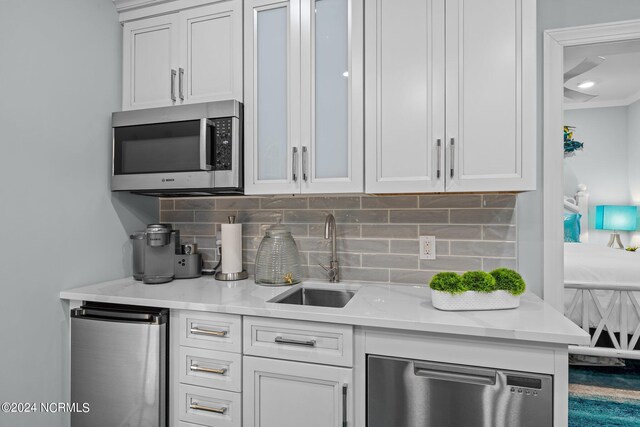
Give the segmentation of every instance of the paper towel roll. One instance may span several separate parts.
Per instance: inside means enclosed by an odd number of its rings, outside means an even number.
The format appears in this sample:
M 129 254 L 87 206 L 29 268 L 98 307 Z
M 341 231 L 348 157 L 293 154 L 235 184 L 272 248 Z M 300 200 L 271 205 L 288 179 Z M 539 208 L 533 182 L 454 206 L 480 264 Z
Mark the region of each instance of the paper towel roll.
M 222 224 L 221 229 L 222 237 L 221 241 L 222 249 L 222 273 L 237 273 L 242 271 L 242 224 Z

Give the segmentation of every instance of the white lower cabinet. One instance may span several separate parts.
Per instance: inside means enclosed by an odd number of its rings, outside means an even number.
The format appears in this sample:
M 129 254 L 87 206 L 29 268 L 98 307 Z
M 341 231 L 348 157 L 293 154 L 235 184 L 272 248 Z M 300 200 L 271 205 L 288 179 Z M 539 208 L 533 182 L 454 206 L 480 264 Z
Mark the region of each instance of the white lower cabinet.
M 338 427 L 353 425 L 352 394 L 353 376 L 352 369 L 340 367 L 245 356 L 243 360 L 243 427 L 285 427 L 290 426 L 319 427 Z

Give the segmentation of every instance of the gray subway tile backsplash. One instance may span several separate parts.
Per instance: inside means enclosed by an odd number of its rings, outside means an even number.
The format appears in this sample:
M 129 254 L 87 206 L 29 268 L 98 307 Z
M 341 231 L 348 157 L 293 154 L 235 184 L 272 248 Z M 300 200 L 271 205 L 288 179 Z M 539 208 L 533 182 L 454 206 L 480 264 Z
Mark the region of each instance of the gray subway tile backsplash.
M 400 239 L 418 239 L 418 225 L 395 225 L 385 224 L 383 225 L 362 225 L 362 230 L 361 234 L 363 238 L 377 238 Z
M 389 212 L 390 222 L 393 223 L 427 224 L 434 223 L 436 224 L 449 223 L 449 210 L 441 209 L 416 209 L 414 210 L 408 209 L 406 210 L 392 210 Z
M 490 208 L 515 208 L 516 202 L 516 195 L 512 194 L 489 194 L 483 196 L 483 207 Z
M 222 197 L 161 199 L 159 216 L 162 221 L 173 223 L 186 241 L 195 241 L 202 252 L 206 267 L 212 267 L 217 263 L 216 230 L 231 215 L 236 215 L 236 222 L 243 224 L 243 263 L 249 274 L 253 273 L 256 253 L 266 229 L 279 222 L 290 230 L 297 242 L 304 271 L 308 278 L 326 279 L 326 272 L 318 264 L 328 264 L 330 256 L 330 241 L 323 238 L 326 214 L 333 213 L 337 223 L 337 245 L 342 280 L 349 281 L 394 283 L 426 285 L 434 274 L 440 271 L 490 270 L 499 267 L 517 268 L 516 245 L 516 194 L 435 194 L 375 196 L 357 195 L 249 197 Z M 436 260 L 420 260 L 418 255 L 420 235 L 436 236 Z
M 513 209 L 499 209 L 484 208 L 480 209 L 451 209 L 451 224 L 514 224 L 516 217 Z
M 437 195 L 424 195 L 420 196 L 419 203 L 419 208 L 481 208 L 482 195 L 459 195 L 452 197 L 449 195 L 435 194 Z
M 187 198 L 183 199 L 161 199 L 160 207 L 161 211 L 170 208 L 165 206 L 165 202 L 169 201 L 173 202 L 176 206 L 172 209 L 179 210 L 204 211 L 216 209 L 216 199 L 212 198 L 200 198 L 194 199 Z
M 360 197 L 342 196 L 313 196 L 309 198 L 308 203 L 309 209 L 323 210 L 328 209 L 360 209 Z

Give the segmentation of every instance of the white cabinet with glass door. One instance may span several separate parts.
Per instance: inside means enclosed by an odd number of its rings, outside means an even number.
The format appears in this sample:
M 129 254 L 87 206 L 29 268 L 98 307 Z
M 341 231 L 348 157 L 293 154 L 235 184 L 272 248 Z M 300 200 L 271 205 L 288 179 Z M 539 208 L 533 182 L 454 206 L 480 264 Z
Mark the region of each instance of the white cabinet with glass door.
M 362 0 L 296 0 L 280 2 L 249 0 L 245 5 L 245 194 L 273 194 L 363 192 L 363 103 Z
M 160 16 L 125 22 L 123 36 L 123 109 L 125 110 L 206 102 L 231 99 L 242 101 L 242 0 L 225 0 Z
M 480 2 L 469 0 L 375 0 L 365 9 L 366 37 L 366 191 L 372 193 L 427 192 L 522 191 L 535 189 L 535 62 L 535 0 L 491 0 Z

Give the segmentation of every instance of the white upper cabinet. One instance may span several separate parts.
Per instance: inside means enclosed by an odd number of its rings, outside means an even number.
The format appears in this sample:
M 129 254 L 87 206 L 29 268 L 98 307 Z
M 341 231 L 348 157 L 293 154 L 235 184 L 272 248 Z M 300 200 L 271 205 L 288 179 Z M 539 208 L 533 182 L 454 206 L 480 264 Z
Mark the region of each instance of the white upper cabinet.
M 366 6 L 366 117 L 366 191 L 370 193 L 390 193 L 444 191 L 443 173 L 444 169 L 444 66 L 444 5 L 442 0 L 375 0 Z
M 123 46 L 123 106 L 124 110 L 233 99 L 242 100 L 242 0 L 225 0 L 157 17 L 138 19 L 124 23 Z
M 123 29 L 124 33 L 123 58 L 123 109 L 144 108 L 173 105 L 177 81 L 177 71 L 175 67 L 177 60 L 177 24 L 176 13 L 163 16 L 125 23 Z
M 366 193 L 510 191 L 535 190 L 535 2 L 530 0 L 375 0 L 365 8 L 366 33 Z
M 318 193 L 363 192 L 363 96 L 362 7 L 361 0 L 295 0 L 280 2 L 250 0 L 245 3 L 245 194 Z

